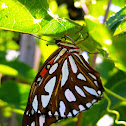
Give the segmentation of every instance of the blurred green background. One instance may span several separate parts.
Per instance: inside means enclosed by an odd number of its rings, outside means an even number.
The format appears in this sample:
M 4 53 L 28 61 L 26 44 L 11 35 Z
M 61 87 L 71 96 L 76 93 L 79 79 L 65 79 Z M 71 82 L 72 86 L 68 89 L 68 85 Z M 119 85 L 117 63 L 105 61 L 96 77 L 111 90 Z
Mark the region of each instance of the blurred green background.
M 88 31 L 89 36 L 86 40 L 78 45 L 81 48 L 91 53 L 98 52 L 97 56 L 95 60 L 95 66 L 94 63 L 94 54 L 87 54 L 89 57 L 88 61 L 90 65 L 94 65 L 94 68 L 100 73 L 102 82 L 105 88 L 105 92 L 102 100 L 96 104 L 90 109 L 87 111 L 83 112 L 81 116 L 60 121 L 52 125 L 65 126 L 121 126 L 126 125 L 126 115 L 125 117 L 126 109 L 126 51 L 126 6 L 125 8 L 126 1 L 124 0 L 56 0 L 0 0 L 0 80 L 0 126 L 22 126 L 22 116 L 24 112 L 26 106 L 31 83 L 44 62 L 53 51 L 57 49 L 54 39 L 60 39 L 66 34 L 70 33 L 74 33 L 80 30 L 83 24 L 83 29 L 79 34 L 70 35 L 75 41 L 79 35 L 81 36 L 78 41 L 80 41 L 86 37 Z M 30 37 L 25 34 L 22 35 L 21 33 L 27 33 L 37 35 L 39 35 L 41 39 L 34 37 L 30 35 Z M 107 11 L 108 4 L 110 3 L 108 10 L 107 16 L 105 19 L 105 14 Z M 48 41 L 40 40 L 44 39 Z

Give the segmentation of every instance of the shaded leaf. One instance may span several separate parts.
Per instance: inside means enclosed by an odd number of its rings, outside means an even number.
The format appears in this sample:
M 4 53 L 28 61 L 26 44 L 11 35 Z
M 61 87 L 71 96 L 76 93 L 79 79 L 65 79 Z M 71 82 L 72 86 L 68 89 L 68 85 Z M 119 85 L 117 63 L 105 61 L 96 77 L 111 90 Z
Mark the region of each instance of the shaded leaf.
M 107 84 L 106 82 L 105 87 L 112 91 L 113 92 L 123 97 L 126 97 L 125 88 L 126 90 L 126 83 L 125 85 L 126 81 L 126 73 L 125 73 L 122 71 L 117 71 L 117 73 L 116 73 L 108 79 Z M 109 94 L 109 98 L 111 99 L 111 106 L 114 106 L 118 104 L 116 103 L 122 102 L 120 100 L 110 95 Z
M 88 126 L 95 126 L 98 121 L 104 114 L 106 110 L 106 105 L 107 105 L 105 100 L 103 99 L 101 99 L 103 100 L 98 103 L 94 105 L 88 110 L 84 112 L 83 113 L 82 121 L 81 122 L 81 126 L 85 126 L 83 125 Z
M 22 62 L 20 62 L 16 60 L 11 61 L 1 60 L 0 65 L 0 73 L 4 74 L 5 75 L 17 76 L 15 77 L 25 80 L 26 82 L 30 82 L 30 84 L 33 80 L 36 74 L 35 70 L 34 70 L 26 64 L 25 64 Z
M 0 99 L 4 100 L 3 101 L 8 103 L 9 104 L 14 106 L 15 107 L 20 108 L 21 106 L 25 108 L 26 102 L 27 104 L 28 95 L 30 90 L 30 86 L 25 84 L 20 84 L 16 82 L 11 80 L 12 81 L 7 81 L 3 82 L 1 87 L 0 90 Z

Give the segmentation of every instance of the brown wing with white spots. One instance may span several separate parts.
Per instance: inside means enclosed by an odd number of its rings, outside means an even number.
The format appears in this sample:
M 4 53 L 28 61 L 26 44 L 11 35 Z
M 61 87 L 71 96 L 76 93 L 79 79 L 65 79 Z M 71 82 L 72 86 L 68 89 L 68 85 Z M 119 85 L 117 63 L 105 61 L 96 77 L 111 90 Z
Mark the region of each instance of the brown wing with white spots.
M 75 116 L 80 112 L 90 108 L 92 105 L 100 99 L 104 90 L 102 86 L 99 73 L 92 69 L 84 59 L 76 53 L 70 53 L 72 54 L 66 53 L 64 57 L 51 65 L 54 66 L 58 63 L 58 69 L 54 70 L 56 71 L 49 75 L 48 74 L 48 79 L 43 81 L 44 86 L 44 88 L 41 84 L 39 89 L 38 90 L 37 95 L 40 99 L 39 100 L 40 104 L 37 108 L 43 113 L 47 112 L 49 116 L 55 116 L 59 119 Z M 42 86 L 44 90 L 48 92 L 48 94 L 40 94 Z M 43 102 L 47 102 L 46 104 Z
M 25 112 L 23 116 L 23 121 L 22 126 L 48 126 L 52 123 L 56 122 L 56 117 L 52 117 L 45 115 L 39 114 L 41 113 L 36 113 L 32 107 L 30 106 L 32 105 L 28 106 L 28 104 Z
M 56 57 L 61 57 L 59 56 L 64 54 L 61 54 L 60 53 L 62 49 L 62 48 L 59 47 L 45 62 L 36 76 L 32 84 L 31 89 L 29 95 L 27 106 L 24 113 L 22 122 L 22 126 L 49 126 L 51 123 L 56 122 L 56 118 L 55 116 L 53 117 L 48 116 L 48 113 L 46 112 L 42 112 L 45 114 L 41 114 L 41 113 L 37 107 L 38 107 L 38 106 L 41 102 L 41 100 L 39 100 L 37 95 L 38 89 L 40 89 L 40 93 L 39 97 L 41 94 L 45 94 L 47 95 L 48 93 L 44 91 L 44 87 L 47 84 L 45 82 L 45 85 L 43 83 L 43 78 L 47 78 L 45 77 L 48 76 L 48 70 L 49 70 L 51 66 L 53 61 L 54 61 Z M 38 124 L 41 122 L 40 120 L 39 122 L 39 118 L 41 115 L 41 119 L 42 121 L 42 116 L 44 121 L 43 124 L 43 125 Z M 40 85 L 44 86 L 42 87 L 41 86 L 41 90 L 40 88 Z M 62 53 L 65 51 L 63 49 Z M 45 121 L 44 119 L 45 116 Z M 59 54 L 61 55 L 58 55 Z
M 54 116 L 58 119 L 60 119 L 75 116 L 80 112 L 85 110 L 89 108 L 96 102 L 101 98 L 102 93 L 104 90 L 101 83 L 99 76 L 99 73 L 92 69 L 86 62 L 83 58 L 76 53 L 70 53 L 70 55 L 67 51 L 62 58 L 58 59 L 57 62 L 53 63 L 49 71 L 45 75 L 42 83 L 38 89 L 34 98 L 32 106 L 36 112 L 39 111 L 43 114 L 46 114 L 52 117 Z M 36 108 L 36 104 L 37 102 L 38 106 Z M 57 64 L 59 65 L 57 67 L 56 63 Z
M 29 123 L 28 125 L 33 122 L 34 126 L 41 126 L 40 123 L 40 119 L 44 120 L 42 126 L 47 126 L 56 121 L 70 117 L 76 116 L 79 112 L 89 109 L 92 105 L 100 99 L 104 90 L 102 86 L 99 73 L 92 69 L 82 56 L 78 55 L 78 49 L 80 48 L 75 48 L 75 46 L 71 44 L 69 48 L 65 47 L 57 49 L 47 60 L 42 67 L 40 71 L 36 77 L 33 83 L 30 93 L 26 110 L 23 119 L 23 126 L 25 126 L 25 124 Z M 30 107 L 30 111 L 31 113 L 34 109 L 34 115 L 30 116 L 27 114 Z M 30 120 L 29 122 L 26 120 Z

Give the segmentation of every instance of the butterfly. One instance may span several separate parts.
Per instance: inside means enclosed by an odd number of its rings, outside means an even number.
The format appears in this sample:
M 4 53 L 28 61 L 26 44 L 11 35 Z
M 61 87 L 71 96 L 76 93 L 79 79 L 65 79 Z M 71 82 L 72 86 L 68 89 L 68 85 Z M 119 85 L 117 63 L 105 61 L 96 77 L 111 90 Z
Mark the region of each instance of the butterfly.
M 36 76 L 31 87 L 31 89 L 29 95 L 27 106 L 23 116 L 22 126 L 48 126 L 53 123 L 59 121 L 57 120 L 65 119 L 69 117 L 73 117 L 77 115 L 79 113 L 88 109 L 95 103 L 99 100 L 100 100 L 104 91 L 100 78 L 100 74 L 96 71 L 88 64 L 80 53 L 81 53 L 81 49 L 75 44 L 69 43 L 65 41 L 57 40 L 56 41 L 57 46 L 58 44 L 58 49 L 52 53 L 42 66 L 40 70 Z

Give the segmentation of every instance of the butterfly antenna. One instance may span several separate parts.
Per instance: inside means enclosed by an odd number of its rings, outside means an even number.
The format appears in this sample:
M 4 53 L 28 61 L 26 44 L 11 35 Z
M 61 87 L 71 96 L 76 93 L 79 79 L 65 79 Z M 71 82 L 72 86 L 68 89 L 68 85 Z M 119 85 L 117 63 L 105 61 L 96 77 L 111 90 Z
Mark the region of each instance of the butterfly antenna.
M 67 35 L 75 34 L 79 33 L 81 30 L 82 32 L 82 30 L 84 26 L 83 24 L 83 27 L 78 31 L 74 33 L 70 33 L 63 35 L 70 40 L 75 44 L 75 41 L 78 40 L 78 39 L 80 36 L 75 40 L 74 40 L 70 37 Z
M 76 44 L 77 45 L 84 41 L 89 37 L 89 33 L 87 31 L 87 35 L 86 38 L 85 38 L 81 41 Z
M 28 34 L 36 38 L 40 39 L 44 41 L 49 42 L 54 44 L 54 42 L 50 41 L 48 41 L 37 36 L 32 34 Z M 24 33 L 22 34 L 26 34 L 28 33 Z M 47 45 L 49 45 L 48 43 Z M 50 43 L 50 45 L 51 45 L 51 44 Z

